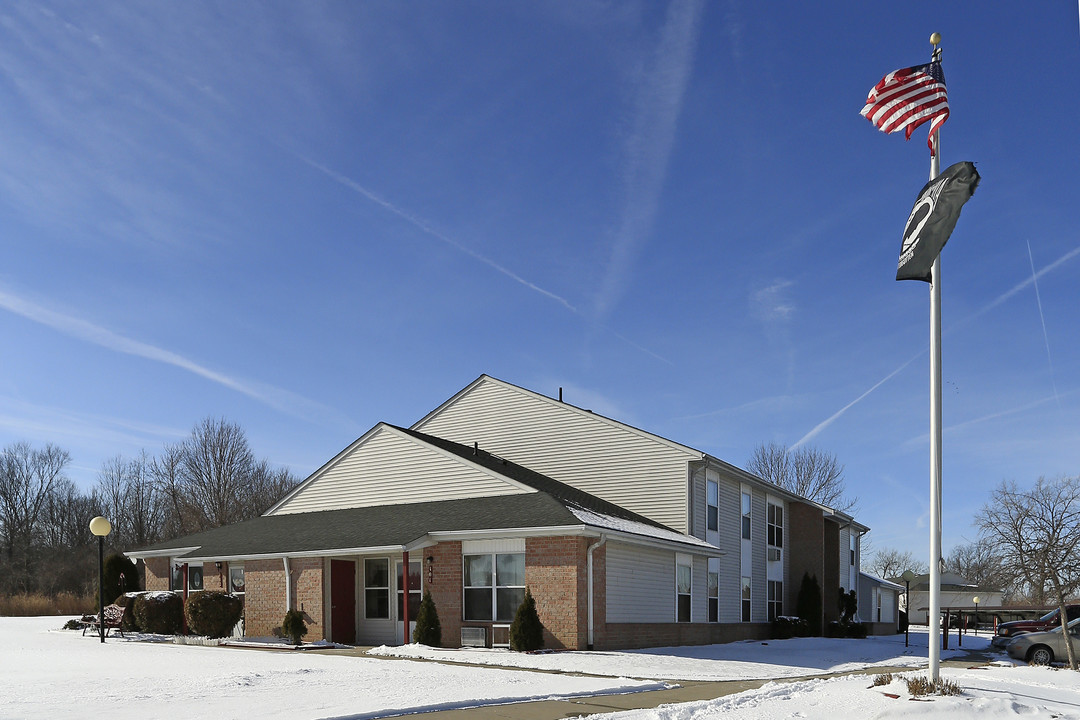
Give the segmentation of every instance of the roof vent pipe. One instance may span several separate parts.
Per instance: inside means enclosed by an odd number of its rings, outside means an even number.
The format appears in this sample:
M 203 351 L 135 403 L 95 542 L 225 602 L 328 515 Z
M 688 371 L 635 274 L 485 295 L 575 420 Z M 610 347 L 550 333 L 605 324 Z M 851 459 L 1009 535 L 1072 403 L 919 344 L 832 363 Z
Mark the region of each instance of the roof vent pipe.
M 473 456 L 477 456 L 478 454 L 478 442 L 474 441 Z
M 563 389 L 560 385 L 559 390 L 559 396 L 558 398 L 560 403 L 563 402 Z

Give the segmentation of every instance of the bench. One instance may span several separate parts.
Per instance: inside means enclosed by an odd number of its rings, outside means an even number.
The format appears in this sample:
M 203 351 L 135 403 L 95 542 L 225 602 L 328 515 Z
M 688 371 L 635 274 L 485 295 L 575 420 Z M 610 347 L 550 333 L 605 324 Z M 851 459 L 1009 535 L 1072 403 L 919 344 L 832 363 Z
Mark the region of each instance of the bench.
M 104 607 L 104 622 L 105 636 L 108 636 L 111 631 L 115 630 L 117 634 L 123 637 L 122 621 L 125 608 L 114 604 L 112 604 Z M 87 630 L 93 629 L 96 634 L 100 634 L 101 626 L 98 615 L 84 615 L 80 621 L 84 623 L 82 636 L 85 636 Z

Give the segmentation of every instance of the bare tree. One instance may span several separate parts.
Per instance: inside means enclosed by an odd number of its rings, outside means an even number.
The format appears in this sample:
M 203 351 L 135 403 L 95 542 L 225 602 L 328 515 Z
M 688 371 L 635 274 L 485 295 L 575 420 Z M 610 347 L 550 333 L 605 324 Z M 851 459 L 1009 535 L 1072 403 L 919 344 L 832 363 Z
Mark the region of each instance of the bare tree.
M 5 448 L 0 458 L 0 523 L 9 566 L 8 581 L 10 589 L 29 591 L 31 555 L 41 530 L 41 520 L 52 491 L 70 460 L 69 453 L 49 443 L 44 449 L 34 450 L 27 442 L 18 442 Z
M 143 450 L 136 458 L 126 459 L 119 455 L 104 462 L 98 476 L 97 494 L 103 505 L 104 511 L 113 524 L 114 531 L 110 536 L 113 545 L 119 546 L 142 547 L 161 539 L 164 514 L 164 499 L 152 477 L 151 461 Z
M 1010 600 L 1018 591 L 1009 575 L 1002 567 L 1002 560 L 992 545 L 984 539 L 980 539 L 975 542 L 958 544 L 945 559 L 945 569 L 950 571 L 981 587 L 1003 591 L 1003 600 Z
M 1080 590 L 1080 565 L 1075 560 L 1080 544 L 1080 480 L 1073 478 L 1050 480 L 1040 477 L 1029 491 L 1021 491 L 1014 482 L 1003 482 L 992 494 L 990 501 L 984 505 L 977 519 L 982 538 L 1000 559 L 1003 572 L 1033 592 L 1045 592 L 1052 597 L 1059 609 L 1070 669 L 1077 670 L 1077 661 L 1067 626 L 1066 599 Z
M 928 572 L 926 563 L 917 560 L 910 551 L 901 551 L 889 548 L 883 548 L 876 551 L 869 556 L 869 560 L 865 567 L 870 572 L 883 579 L 891 579 L 900 577 L 905 571 L 910 570 L 914 573 L 920 575 Z
M 804 446 L 792 448 L 774 443 L 760 445 L 754 450 L 746 469 L 765 480 L 796 494 L 845 513 L 853 511 L 858 499 L 845 497 L 844 468 L 832 454 L 814 447 Z

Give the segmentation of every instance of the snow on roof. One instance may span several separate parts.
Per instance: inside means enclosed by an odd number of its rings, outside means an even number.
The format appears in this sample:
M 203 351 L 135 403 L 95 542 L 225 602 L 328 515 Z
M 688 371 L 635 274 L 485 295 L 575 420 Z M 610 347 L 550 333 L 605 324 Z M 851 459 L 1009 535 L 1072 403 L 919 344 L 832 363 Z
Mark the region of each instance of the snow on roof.
M 632 520 L 620 518 L 586 509 L 573 504 L 567 503 L 566 508 L 585 524 L 595 527 L 644 537 L 661 541 L 672 542 L 695 547 L 701 549 L 708 549 L 720 555 L 717 547 L 700 539 L 671 530 L 650 525 Z
M 872 581 L 884 586 L 890 587 L 899 590 L 903 590 L 904 586 L 898 584 L 871 574 L 864 571 L 860 571 L 860 575 L 864 576 Z

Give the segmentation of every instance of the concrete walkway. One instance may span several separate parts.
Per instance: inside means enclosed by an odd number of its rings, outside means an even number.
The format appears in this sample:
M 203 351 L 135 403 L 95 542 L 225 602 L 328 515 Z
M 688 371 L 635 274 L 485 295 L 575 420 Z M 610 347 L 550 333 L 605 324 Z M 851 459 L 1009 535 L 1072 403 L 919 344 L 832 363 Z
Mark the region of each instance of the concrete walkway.
M 601 695 L 561 700 L 551 700 L 511 703 L 470 708 L 416 713 L 427 720 L 554 720 L 637 709 L 649 709 L 668 704 L 709 700 L 758 688 L 769 682 L 796 682 L 810 679 L 844 676 L 855 674 L 875 675 L 890 672 L 895 673 L 910 672 L 918 669 L 907 667 L 875 667 L 863 670 L 776 679 L 742 680 L 710 682 L 702 681 L 675 681 L 679 686 L 668 689 L 615 695 Z M 941 661 L 942 667 L 968 667 L 987 664 L 992 658 L 986 654 L 974 652 L 965 656 Z M 366 647 L 315 651 L 328 654 L 360 654 L 366 651 Z M 554 672 L 523 668 L 467 664 L 473 667 L 493 667 L 503 670 L 518 670 L 530 672 Z M 391 660 L 402 658 L 381 658 Z

